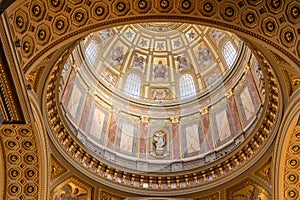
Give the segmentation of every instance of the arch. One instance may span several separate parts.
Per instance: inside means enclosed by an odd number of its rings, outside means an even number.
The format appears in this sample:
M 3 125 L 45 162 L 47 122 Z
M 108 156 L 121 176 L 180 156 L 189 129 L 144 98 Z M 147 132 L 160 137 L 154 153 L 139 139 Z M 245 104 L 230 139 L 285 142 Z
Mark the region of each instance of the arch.
M 200 24 L 225 29 L 241 36 L 246 36 L 251 38 L 251 42 L 259 43 L 276 48 L 279 55 L 285 55 L 296 64 L 300 65 L 299 52 L 299 48 L 300 42 L 297 36 L 296 24 L 298 19 L 293 17 L 292 6 L 292 2 L 286 1 L 279 1 L 276 5 L 266 1 L 262 1 L 254 3 L 251 1 L 241 3 L 237 1 L 233 2 L 220 2 L 216 0 L 198 2 L 191 0 L 187 1 L 187 4 L 174 0 L 161 1 L 157 0 L 149 2 L 143 6 L 137 1 L 132 1 L 122 0 L 122 6 L 119 6 L 118 1 L 94 2 L 87 4 L 83 1 L 79 1 L 75 3 L 72 1 L 60 1 L 60 8 L 68 4 L 68 10 L 75 12 L 58 12 L 60 9 L 51 5 L 38 4 L 39 9 L 37 14 L 33 12 L 32 5 L 36 5 L 34 0 L 23 2 L 19 0 L 6 10 L 7 22 L 13 34 L 12 38 L 18 38 L 21 42 L 19 49 L 23 58 L 22 65 L 25 71 L 32 67 L 35 62 L 41 61 L 50 54 L 58 49 L 58 46 L 65 45 L 90 33 L 126 23 L 137 23 L 141 21 L 174 21 Z M 260 7 L 266 7 L 269 9 L 263 9 L 264 16 L 271 16 L 263 19 L 254 10 Z M 279 19 L 282 15 L 282 10 L 288 10 L 284 14 L 288 23 L 280 23 Z M 35 24 L 36 29 L 30 29 L 28 24 Z M 135 12 L 129 12 L 131 8 Z M 102 10 L 99 13 L 97 9 Z
M 299 122 L 300 118 L 300 92 L 298 89 L 298 97 L 293 99 L 282 122 L 282 126 L 279 131 L 280 134 L 276 142 L 276 146 L 274 156 L 276 159 L 275 163 L 274 178 L 274 188 L 273 192 L 276 199 L 299 199 L 300 193 L 296 186 L 300 176 L 300 164 L 299 160 L 300 144 L 300 126 Z

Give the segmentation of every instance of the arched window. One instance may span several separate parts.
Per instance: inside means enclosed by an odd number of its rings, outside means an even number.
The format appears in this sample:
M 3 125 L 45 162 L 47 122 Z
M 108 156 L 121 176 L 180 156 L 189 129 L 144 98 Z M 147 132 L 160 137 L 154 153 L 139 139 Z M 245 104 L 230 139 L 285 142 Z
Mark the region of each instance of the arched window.
M 228 41 L 224 43 L 222 50 L 222 54 L 229 68 L 231 68 L 237 56 L 237 52 L 232 43 L 233 42 Z
M 142 82 L 141 78 L 136 74 L 134 73 L 132 73 L 128 75 L 125 87 L 125 92 L 124 90 L 125 95 L 127 95 L 134 98 L 139 98 L 141 90 Z
M 85 50 L 85 54 L 90 63 L 90 64 L 94 64 L 94 63 L 96 60 L 99 49 L 97 41 L 93 40 L 92 39 Z
M 196 91 L 195 86 L 192 75 L 188 74 L 184 74 L 180 76 L 179 81 L 180 97 L 181 99 L 185 99 L 191 97 L 196 96 Z

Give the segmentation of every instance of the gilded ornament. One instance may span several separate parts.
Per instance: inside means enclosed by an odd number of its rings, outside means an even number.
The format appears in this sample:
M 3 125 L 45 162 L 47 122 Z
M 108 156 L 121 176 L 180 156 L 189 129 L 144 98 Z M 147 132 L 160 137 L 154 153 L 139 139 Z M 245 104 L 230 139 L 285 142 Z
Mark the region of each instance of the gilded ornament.
M 19 161 L 19 157 L 17 155 L 13 154 L 11 156 L 10 154 L 9 160 L 13 163 L 17 163 L 15 162 Z
M 160 4 L 161 8 L 165 9 L 169 7 L 169 1 L 167 0 L 160 0 Z
M 191 7 L 191 2 L 188 0 L 183 0 L 181 3 L 182 8 L 186 10 L 190 9 Z
M 118 2 L 116 6 L 116 7 L 119 12 L 123 12 L 126 8 L 126 4 L 123 2 Z
M 138 6 L 141 10 L 145 10 L 143 9 L 147 8 L 148 4 L 149 3 L 145 0 L 139 0 L 138 2 Z
M 18 28 L 23 28 L 24 24 L 25 24 L 25 20 L 24 20 L 23 16 L 17 16 L 16 19 L 16 24 Z
M 10 171 L 10 174 L 12 178 L 15 178 L 19 176 L 20 174 L 20 172 L 18 170 L 14 169 Z
M 10 187 L 10 191 L 13 195 L 14 194 L 18 193 L 19 189 L 16 185 L 11 185 Z
M 36 17 L 39 17 L 41 14 L 41 7 L 38 5 L 34 5 L 36 6 L 33 6 L 32 10 L 32 14 Z
M 53 7 L 58 7 L 60 4 L 61 3 L 60 0 L 51 0 L 50 2 Z
M 283 1 L 281 0 L 267 0 L 267 8 L 271 11 L 269 12 L 276 13 L 277 13 L 281 11 L 283 6 Z
M 266 35 L 271 37 L 272 36 L 276 35 L 278 30 L 278 26 L 277 23 L 275 19 L 270 17 L 271 18 L 267 18 L 263 20 L 262 25 L 262 29 L 265 34 Z
M 93 18 L 97 19 L 95 20 L 100 20 L 105 18 L 108 15 L 109 11 L 108 6 L 102 2 L 100 2 L 96 3 L 91 9 L 92 11 L 91 13 Z
M 112 6 L 113 10 L 113 11 L 116 15 L 121 16 L 126 15 L 130 9 L 130 5 L 128 1 L 126 0 L 121 0 L 114 2 Z
M 31 13 L 30 17 L 31 16 L 33 20 L 37 21 L 41 21 L 43 18 L 45 14 L 45 7 L 43 2 L 41 1 L 34 1 L 31 6 L 30 8 L 31 12 Z
M 288 26 L 289 27 L 286 27 L 281 30 L 280 37 L 281 40 L 283 45 L 287 47 L 291 47 L 295 45 L 296 39 L 296 33 L 295 35 L 294 29 Z
M 30 169 L 26 171 L 26 176 L 29 178 L 31 178 L 35 176 L 35 172 L 32 170 Z

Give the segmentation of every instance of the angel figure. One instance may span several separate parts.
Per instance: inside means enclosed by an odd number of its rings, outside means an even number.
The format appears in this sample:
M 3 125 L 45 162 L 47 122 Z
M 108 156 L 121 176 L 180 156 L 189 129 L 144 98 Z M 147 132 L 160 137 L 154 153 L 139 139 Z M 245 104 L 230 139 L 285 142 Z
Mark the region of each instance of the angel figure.
M 134 53 L 133 68 L 135 69 L 139 69 L 143 70 L 144 66 L 144 64 L 146 60 L 143 56 L 138 56 L 138 54 L 136 53 Z
M 181 56 L 177 56 L 176 61 L 178 61 L 178 69 L 185 69 L 190 68 L 190 67 L 187 62 L 187 54 L 185 53 Z
M 253 187 L 253 189 L 248 191 L 247 195 L 245 194 L 240 194 L 233 196 L 233 200 L 261 200 L 261 197 L 259 197 L 260 191 L 255 187 Z
M 209 37 L 215 39 L 217 44 L 218 46 L 220 42 L 220 41 L 225 35 L 225 34 L 221 32 L 217 29 L 213 29 L 212 33 L 209 35 Z
M 87 200 L 87 194 L 79 194 L 79 189 L 77 187 L 73 189 L 71 185 L 67 184 L 65 185 L 61 188 L 61 192 L 60 194 L 55 196 L 54 200 Z
M 200 45 L 198 48 L 198 60 L 199 64 L 205 66 L 205 67 L 209 67 L 212 63 L 212 58 L 211 53 L 208 49 L 204 48 Z

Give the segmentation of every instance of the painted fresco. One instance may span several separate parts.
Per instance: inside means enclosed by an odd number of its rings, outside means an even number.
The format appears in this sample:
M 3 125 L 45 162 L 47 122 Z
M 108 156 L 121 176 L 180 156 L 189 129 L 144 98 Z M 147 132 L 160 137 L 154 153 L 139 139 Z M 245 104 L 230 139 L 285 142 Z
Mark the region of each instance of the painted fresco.
M 70 178 L 57 186 L 51 193 L 52 200 L 90 200 L 91 198 L 91 188 L 80 182 L 76 179 L 72 178 Z
M 246 181 L 237 184 L 229 189 L 228 190 L 228 199 L 231 200 L 267 200 L 271 199 L 271 197 L 269 193 L 262 187 L 255 182 L 249 179 L 244 180 Z

